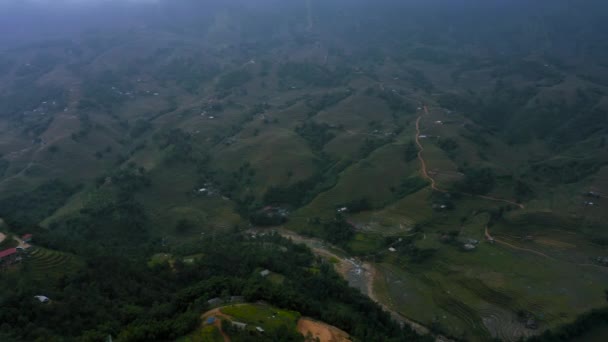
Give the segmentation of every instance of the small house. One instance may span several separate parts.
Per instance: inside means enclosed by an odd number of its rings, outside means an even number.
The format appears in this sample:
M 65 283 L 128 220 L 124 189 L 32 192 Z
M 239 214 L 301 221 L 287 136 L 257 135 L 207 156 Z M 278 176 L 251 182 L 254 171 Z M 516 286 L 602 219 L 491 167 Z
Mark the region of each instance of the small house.
M 535 318 L 530 316 L 526 322 L 526 328 L 531 329 L 533 330 L 538 329 L 538 324 Z
M 261 327 L 259 326 L 257 326 L 256 329 L 259 333 L 264 333 L 265 330 Z
M 608 257 L 597 257 L 596 260 L 599 264 L 604 266 L 608 266 Z
M 247 324 L 245 323 L 234 321 L 232 321 L 231 324 L 236 327 L 240 329 L 245 329 L 247 326 Z
M 41 303 L 47 303 L 51 300 L 47 297 L 42 295 L 38 295 L 33 297 L 38 300 Z
M 23 235 L 21 239 L 25 242 L 28 243 L 30 243 L 32 241 L 33 235 L 28 233 L 28 234 Z
M 209 305 L 214 306 L 223 304 L 223 300 L 221 298 L 217 297 L 209 300 L 207 302 Z
M 267 269 L 266 269 L 262 271 L 261 270 L 260 275 L 263 277 L 265 277 L 269 275 L 270 273 L 271 272 Z
M 0 265 L 10 265 L 20 261 L 21 257 L 16 248 L 9 248 L 0 252 Z
M 390 246 L 388 250 L 391 252 L 396 252 L 397 250 L 395 248 L 391 247 Z
M 471 251 L 475 249 L 476 247 L 475 245 L 468 243 L 466 244 L 464 244 L 463 249 L 467 251 Z
M 208 317 L 205 322 L 206 324 L 210 325 L 214 324 L 216 319 L 215 318 L 214 316 L 210 316 L 212 317 Z

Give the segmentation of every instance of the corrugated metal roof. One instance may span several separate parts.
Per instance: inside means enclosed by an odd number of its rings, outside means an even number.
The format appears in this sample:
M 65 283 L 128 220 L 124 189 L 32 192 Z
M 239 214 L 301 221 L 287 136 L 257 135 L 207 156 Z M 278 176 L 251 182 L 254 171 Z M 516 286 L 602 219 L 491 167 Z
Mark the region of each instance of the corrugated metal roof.
M 3 251 L 0 251 L 0 258 L 3 258 L 11 255 L 17 253 L 17 249 L 15 248 L 11 248 Z

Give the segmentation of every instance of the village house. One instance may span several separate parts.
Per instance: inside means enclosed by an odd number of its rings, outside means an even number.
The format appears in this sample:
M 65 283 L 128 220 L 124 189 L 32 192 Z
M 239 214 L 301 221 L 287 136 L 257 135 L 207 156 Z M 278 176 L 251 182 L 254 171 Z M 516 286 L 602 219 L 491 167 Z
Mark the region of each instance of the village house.
M 39 295 L 33 297 L 38 300 L 41 303 L 48 303 L 50 300 L 47 296 Z
M 247 326 L 247 324 L 245 323 L 234 321 L 232 321 L 231 324 L 236 327 L 240 329 L 245 329 Z
M 597 257 L 596 260 L 596 262 L 603 266 L 608 266 L 608 257 Z
M 25 242 L 28 243 L 30 243 L 32 241 L 33 235 L 28 233 L 28 234 L 23 235 L 21 239 Z
M 17 248 L 9 248 L 0 252 L 0 267 L 5 267 L 9 265 L 11 265 L 21 261 L 21 256 Z
M 477 247 L 475 245 L 468 243 L 463 245 L 464 250 L 469 251 L 473 250 Z
M 209 300 L 206 302 L 211 306 L 215 306 L 223 304 L 224 302 L 221 298 L 217 297 Z

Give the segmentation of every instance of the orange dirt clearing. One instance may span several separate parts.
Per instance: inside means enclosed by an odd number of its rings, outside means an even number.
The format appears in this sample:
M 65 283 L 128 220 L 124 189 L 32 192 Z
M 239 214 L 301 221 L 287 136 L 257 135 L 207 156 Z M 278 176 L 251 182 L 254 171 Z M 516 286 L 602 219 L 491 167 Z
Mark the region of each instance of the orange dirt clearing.
M 297 329 L 300 333 L 306 337 L 310 335 L 314 341 L 316 339 L 321 342 L 350 342 L 349 334 L 335 327 L 321 322 L 315 321 L 309 318 L 300 318 L 297 325 Z
M 208 317 L 214 317 L 216 318 L 213 324 L 218 329 L 224 340 L 224 342 L 229 342 L 231 341 L 229 336 L 222 330 L 221 321 L 222 319 L 226 319 L 230 320 L 230 317 L 221 312 L 220 308 L 216 308 L 209 311 L 208 311 L 201 315 L 201 320 L 203 324 L 204 325 Z

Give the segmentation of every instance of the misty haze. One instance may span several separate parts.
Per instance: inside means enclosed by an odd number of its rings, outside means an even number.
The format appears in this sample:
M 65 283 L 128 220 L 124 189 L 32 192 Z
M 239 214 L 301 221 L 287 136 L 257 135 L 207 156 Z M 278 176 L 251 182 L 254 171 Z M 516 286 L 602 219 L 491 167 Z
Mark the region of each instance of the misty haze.
M 0 341 L 200 342 L 229 341 L 371 342 L 378 341 L 608 341 L 608 2 L 591 0 L 0 0 Z

